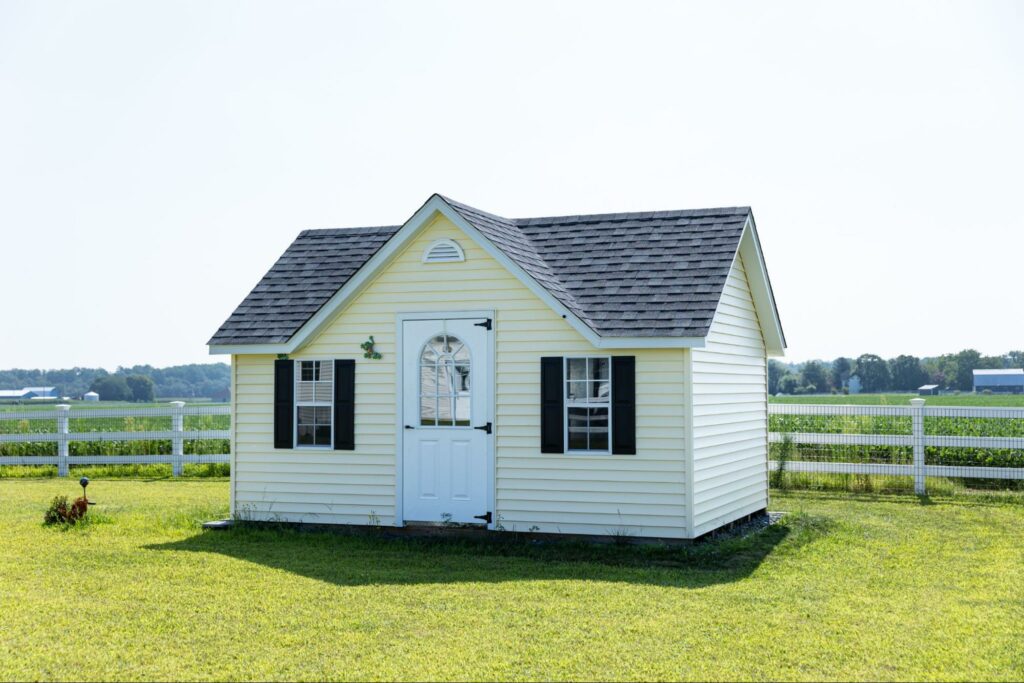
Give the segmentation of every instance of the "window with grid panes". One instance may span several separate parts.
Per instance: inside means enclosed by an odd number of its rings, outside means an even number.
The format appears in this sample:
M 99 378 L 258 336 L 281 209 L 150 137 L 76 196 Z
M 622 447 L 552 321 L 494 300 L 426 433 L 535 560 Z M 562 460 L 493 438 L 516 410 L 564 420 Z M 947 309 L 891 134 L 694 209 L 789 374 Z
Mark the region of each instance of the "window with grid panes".
M 328 447 L 332 445 L 333 400 L 334 396 L 333 377 L 334 361 L 302 360 L 296 361 L 295 386 L 295 395 L 296 427 L 295 442 L 297 446 L 317 446 Z
M 566 444 L 566 451 L 609 452 L 611 429 L 610 407 L 611 387 L 610 358 L 606 357 L 568 357 L 564 359 Z

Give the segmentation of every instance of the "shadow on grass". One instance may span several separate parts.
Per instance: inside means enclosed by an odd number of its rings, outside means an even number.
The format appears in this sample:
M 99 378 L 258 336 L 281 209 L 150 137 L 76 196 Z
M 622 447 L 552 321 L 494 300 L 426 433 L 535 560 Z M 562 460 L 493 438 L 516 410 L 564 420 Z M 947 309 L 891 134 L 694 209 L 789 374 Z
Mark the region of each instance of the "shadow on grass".
M 797 548 L 829 532 L 829 521 L 800 514 L 751 534 L 682 546 L 652 545 L 617 546 L 568 541 L 533 541 L 511 534 L 486 539 L 418 538 L 388 536 L 385 530 L 356 535 L 282 528 L 237 527 L 227 530 L 202 532 L 181 541 L 145 546 L 149 550 L 221 555 L 339 585 L 406 584 L 432 584 L 564 579 L 627 582 L 694 588 L 740 580 L 750 575 L 773 553 Z

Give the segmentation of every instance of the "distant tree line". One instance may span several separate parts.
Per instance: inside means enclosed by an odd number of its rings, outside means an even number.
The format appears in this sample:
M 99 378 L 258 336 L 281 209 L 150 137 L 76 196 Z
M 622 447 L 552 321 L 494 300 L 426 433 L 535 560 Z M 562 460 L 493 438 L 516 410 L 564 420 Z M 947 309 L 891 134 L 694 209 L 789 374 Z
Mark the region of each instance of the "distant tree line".
M 179 398 L 186 399 L 206 398 L 216 401 L 227 401 L 230 397 L 230 366 L 223 363 L 210 364 L 195 364 L 158 368 L 147 365 L 119 367 L 112 373 L 102 368 L 75 368 L 55 370 L 38 370 L 22 369 L 0 370 L 0 388 L 17 389 L 29 386 L 55 386 L 60 396 L 77 398 L 89 391 L 96 391 L 102 400 L 151 401 L 161 399 Z
M 842 393 L 848 389 L 850 376 L 857 375 L 861 384 L 861 390 L 868 393 L 913 391 L 925 384 L 935 384 L 944 389 L 966 391 L 973 390 L 973 370 L 981 369 L 1024 368 L 1024 351 L 1011 351 L 1000 356 L 985 356 L 972 348 L 935 357 L 920 358 L 910 355 L 902 355 L 886 360 L 874 354 L 864 354 L 855 359 L 840 357 L 832 361 L 809 361 L 800 365 L 787 364 L 774 360 L 769 361 L 768 391 L 773 394 Z

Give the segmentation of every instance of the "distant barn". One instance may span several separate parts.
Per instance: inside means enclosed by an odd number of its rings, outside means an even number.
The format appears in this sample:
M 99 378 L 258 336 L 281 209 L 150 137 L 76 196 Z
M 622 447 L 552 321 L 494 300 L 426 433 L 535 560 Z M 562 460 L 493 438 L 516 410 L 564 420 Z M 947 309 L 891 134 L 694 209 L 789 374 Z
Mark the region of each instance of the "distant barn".
M 1019 394 L 1024 393 L 1024 369 L 983 369 L 973 371 L 974 387 L 975 392 L 989 391 L 993 393 L 1006 393 Z
M 56 387 L 25 387 L 21 389 L 0 390 L 0 400 L 8 400 L 19 401 L 37 399 L 54 399 L 58 398 Z
M 27 395 L 26 397 L 32 399 L 54 399 L 59 398 L 56 387 L 29 387 L 23 388 Z

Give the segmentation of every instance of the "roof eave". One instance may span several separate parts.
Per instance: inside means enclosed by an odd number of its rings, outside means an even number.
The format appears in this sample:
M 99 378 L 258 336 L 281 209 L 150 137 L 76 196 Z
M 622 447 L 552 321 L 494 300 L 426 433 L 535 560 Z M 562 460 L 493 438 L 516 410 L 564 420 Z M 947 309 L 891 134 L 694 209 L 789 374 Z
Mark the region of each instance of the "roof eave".
M 377 272 L 385 266 L 439 213 L 446 217 L 526 286 L 589 341 L 597 347 L 601 338 L 594 330 L 558 300 L 542 285 L 472 225 L 440 195 L 435 193 L 425 202 L 381 248 L 286 342 L 281 344 L 227 345 L 208 344 L 210 353 L 215 355 L 232 353 L 243 354 L 290 354 L 306 344 L 351 300 L 361 292 Z
M 706 344 L 706 337 L 685 337 L 681 336 L 661 337 L 598 337 L 590 343 L 596 348 L 625 350 L 632 349 L 666 349 L 703 348 Z M 285 343 L 227 344 L 209 344 L 209 355 L 289 355 L 298 349 L 299 345 L 294 344 L 290 341 Z
M 605 349 L 684 348 L 701 348 L 705 346 L 705 336 L 664 336 L 658 337 L 602 336 L 564 304 L 469 221 L 441 195 L 433 194 L 324 305 L 285 342 L 261 343 L 216 343 L 211 339 L 208 345 L 210 355 L 290 354 L 300 349 L 317 335 L 345 305 L 361 293 L 377 273 L 383 268 L 438 214 L 442 214 L 467 235 L 596 348 Z M 768 355 L 782 355 L 786 345 L 752 215 L 749 211 L 737 252 L 746 252 L 744 259 L 757 265 L 757 278 L 748 276 L 763 330 Z

